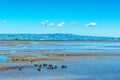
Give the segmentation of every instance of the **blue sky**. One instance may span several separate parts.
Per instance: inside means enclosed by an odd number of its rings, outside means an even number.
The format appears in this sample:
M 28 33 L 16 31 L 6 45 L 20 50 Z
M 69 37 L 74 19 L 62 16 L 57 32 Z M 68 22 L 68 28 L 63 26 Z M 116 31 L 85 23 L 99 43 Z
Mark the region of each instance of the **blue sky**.
M 100 36 L 111 36 L 120 37 L 120 1 L 118 0 L 0 0 L 0 33 L 33 33 L 37 34 L 48 33 L 66 33 L 83 35 Z

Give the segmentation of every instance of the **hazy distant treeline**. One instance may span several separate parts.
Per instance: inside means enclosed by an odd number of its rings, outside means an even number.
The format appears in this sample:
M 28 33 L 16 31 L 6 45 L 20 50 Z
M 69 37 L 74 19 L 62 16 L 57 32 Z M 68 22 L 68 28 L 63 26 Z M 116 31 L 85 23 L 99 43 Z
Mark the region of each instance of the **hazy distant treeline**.
M 120 38 L 110 37 L 104 37 L 90 36 L 85 36 L 70 34 L 0 34 L 0 40 L 92 40 L 90 41 L 94 40 L 98 40 L 107 41 L 105 40 L 114 41 L 120 41 Z

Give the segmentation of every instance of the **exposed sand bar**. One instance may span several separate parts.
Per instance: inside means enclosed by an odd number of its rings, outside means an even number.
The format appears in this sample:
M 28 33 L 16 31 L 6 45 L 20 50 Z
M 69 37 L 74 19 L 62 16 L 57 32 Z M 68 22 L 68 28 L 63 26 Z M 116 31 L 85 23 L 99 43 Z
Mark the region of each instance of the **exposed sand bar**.
M 58 57 L 67 56 L 97 56 L 95 57 L 99 56 L 97 57 L 102 56 L 120 56 L 120 54 L 92 54 L 88 53 L 87 55 L 87 53 L 83 54 L 73 54 L 69 53 L 71 54 L 42 54 L 45 56 L 54 56 Z
M 0 50 L 0 52 L 10 52 L 12 50 Z
M 47 61 L 54 60 L 60 60 L 56 58 L 41 58 L 35 57 L 23 56 L 9 56 L 9 59 L 10 57 L 12 61 L 44 61 L 49 60 Z
M 7 68 L 2 65 L 0 65 L 0 70 L 8 70 L 8 68 Z
M 63 57 L 70 57 L 74 56 L 77 57 L 77 56 L 79 57 L 82 56 L 80 57 L 84 56 L 82 57 L 87 56 L 85 57 L 89 56 L 94 57 L 109 56 L 120 56 L 120 54 L 93 54 L 87 53 L 89 54 L 85 53 L 87 54 L 50 54 L 46 53 L 48 54 L 41 54 L 44 56 L 48 56 L 48 58 L 39 58 L 35 56 L 7 56 L 13 61 L 46 61 L 55 60 L 59 60 Z M 60 58 L 57 57 L 62 57 Z

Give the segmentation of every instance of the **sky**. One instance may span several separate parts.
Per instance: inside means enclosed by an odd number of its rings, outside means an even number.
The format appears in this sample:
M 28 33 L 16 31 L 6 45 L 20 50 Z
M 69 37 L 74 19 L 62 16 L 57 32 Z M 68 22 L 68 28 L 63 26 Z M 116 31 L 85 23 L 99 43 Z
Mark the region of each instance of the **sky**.
M 95 36 L 105 36 L 116 37 L 120 37 L 120 0 L 0 0 L 0 34 L 17 34 L 21 33 L 42 34 L 63 33 L 74 34 L 82 35 Z

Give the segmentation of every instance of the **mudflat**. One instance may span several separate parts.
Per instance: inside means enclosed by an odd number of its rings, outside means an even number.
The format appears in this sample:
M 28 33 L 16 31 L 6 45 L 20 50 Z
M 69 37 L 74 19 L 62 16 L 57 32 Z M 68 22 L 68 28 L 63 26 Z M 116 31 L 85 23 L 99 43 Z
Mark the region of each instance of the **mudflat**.
M 20 80 L 18 79 L 27 80 L 74 80 L 81 80 L 79 79 L 86 80 L 118 80 L 120 76 L 119 77 L 120 71 L 120 61 L 119 63 L 120 57 L 119 59 L 120 51 L 120 42 L 94 42 L 69 41 L 0 41 L 0 55 L 5 56 L 10 58 L 10 60 L 6 62 L 1 62 L 0 65 L 0 79 L 3 80 Z

